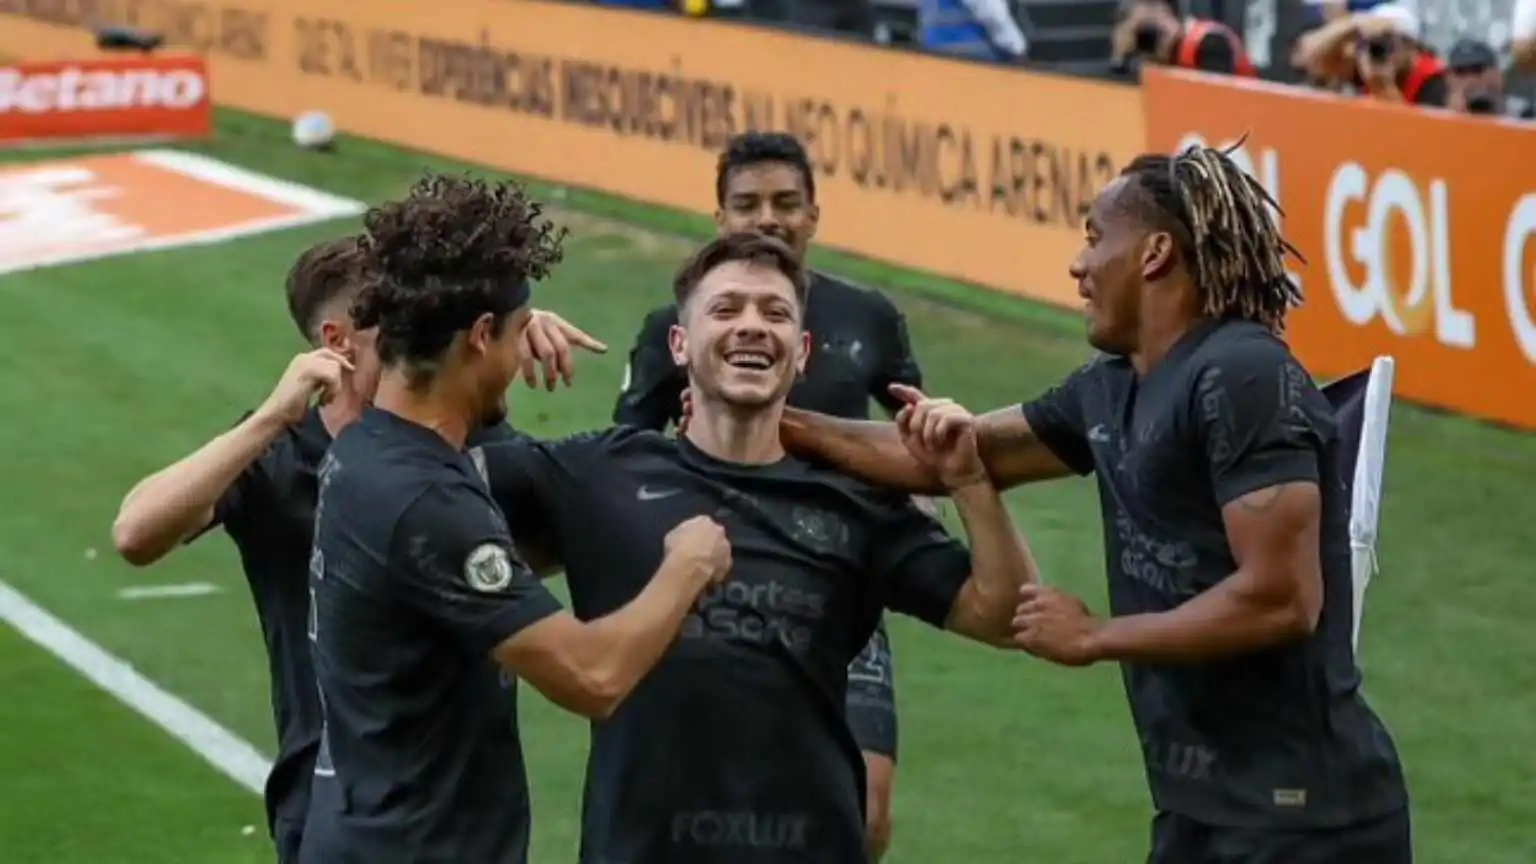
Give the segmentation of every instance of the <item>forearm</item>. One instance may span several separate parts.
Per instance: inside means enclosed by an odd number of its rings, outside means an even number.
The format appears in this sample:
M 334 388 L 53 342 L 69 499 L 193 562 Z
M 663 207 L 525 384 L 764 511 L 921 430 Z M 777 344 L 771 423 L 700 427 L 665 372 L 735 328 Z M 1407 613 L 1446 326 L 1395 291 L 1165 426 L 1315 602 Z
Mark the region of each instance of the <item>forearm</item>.
M 1000 647 L 1012 647 L 1012 620 L 1022 585 L 1038 581 L 1038 568 L 1023 537 L 1015 526 L 1005 505 L 995 487 L 987 481 L 956 489 L 951 493 L 968 537 L 972 561 L 972 571 L 957 600 L 948 625 L 952 631 Z
M 208 442 L 192 454 L 144 479 L 125 496 L 113 527 L 115 545 L 124 558 L 136 565 L 152 563 L 206 524 L 219 498 L 282 430 L 282 424 L 253 415 L 234 428 Z
M 828 462 L 840 470 L 872 484 L 919 494 L 940 495 L 945 492 L 936 474 L 917 461 L 902 443 L 894 423 L 851 420 L 786 408 L 781 426 L 784 445 L 798 455 L 809 456 Z
M 1372 93 L 1372 97 L 1380 101 L 1392 103 L 1403 104 L 1407 103 L 1407 98 L 1395 84 L 1388 84 L 1378 89 Z
M 1324 26 L 1300 39 L 1293 54 L 1293 64 L 1319 76 L 1331 76 L 1339 73 L 1345 44 L 1357 34 L 1358 26 L 1353 17 L 1348 16 L 1332 20 Z
M 1265 649 L 1303 639 L 1316 627 L 1299 598 L 1281 598 L 1245 590 L 1246 575 L 1240 570 L 1218 585 L 1168 612 L 1113 617 L 1104 623 L 1093 637 L 1093 655 L 1096 659 L 1138 663 L 1192 663 Z
M 592 681 L 596 681 L 610 703 L 609 710 L 625 699 L 642 678 L 652 669 L 677 636 L 683 622 L 709 577 L 696 564 L 665 560 L 647 586 L 636 598 L 615 612 L 589 622 L 576 660 Z

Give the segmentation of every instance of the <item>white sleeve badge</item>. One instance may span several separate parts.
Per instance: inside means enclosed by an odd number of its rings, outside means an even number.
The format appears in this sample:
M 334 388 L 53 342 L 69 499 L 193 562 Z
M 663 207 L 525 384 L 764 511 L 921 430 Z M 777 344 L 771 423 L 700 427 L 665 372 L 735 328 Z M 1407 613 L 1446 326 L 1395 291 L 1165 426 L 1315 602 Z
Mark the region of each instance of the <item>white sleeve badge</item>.
M 501 545 L 494 543 L 484 543 L 473 549 L 466 559 L 464 567 L 465 580 L 471 587 L 481 592 L 492 593 L 504 591 L 512 582 L 514 570 L 508 551 Z

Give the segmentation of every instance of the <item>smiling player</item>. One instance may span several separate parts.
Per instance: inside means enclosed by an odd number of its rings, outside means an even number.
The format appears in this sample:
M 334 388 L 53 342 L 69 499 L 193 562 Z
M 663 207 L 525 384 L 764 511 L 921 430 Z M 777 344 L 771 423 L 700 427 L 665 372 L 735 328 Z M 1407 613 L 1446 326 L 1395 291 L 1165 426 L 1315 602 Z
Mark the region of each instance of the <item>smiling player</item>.
M 871 399 L 893 414 L 904 404 L 890 393 L 892 383 L 922 388 L 922 374 L 911 349 L 903 316 L 885 296 L 822 273 L 808 271 L 803 325 L 811 335 L 809 356 L 788 397 L 789 405 L 843 417 L 868 418 Z M 752 132 L 733 137 L 720 157 L 715 178 L 716 224 L 720 234 L 755 232 L 784 241 L 802 267 L 820 221 L 814 173 L 803 145 L 789 134 Z M 895 682 L 890 642 L 883 622 L 849 670 L 847 718 L 866 760 L 869 840 L 874 860 L 879 860 L 889 844 L 892 830 L 890 808 L 898 746 Z M 625 384 L 614 408 L 613 422 L 661 431 L 679 419 L 681 394 L 687 385 L 687 369 L 675 362 L 668 336 L 678 322 L 678 306 L 671 302 L 646 316 L 630 355 Z
M 1036 400 L 979 418 L 980 449 L 993 482 L 1003 486 L 1093 472 L 1101 493 L 1111 618 L 1095 618 L 1081 601 L 1046 586 L 1027 586 L 1016 618 L 1017 644 L 1034 655 L 1066 666 L 1120 663 L 1155 807 L 1150 861 L 1154 864 L 1408 864 L 1412 857 L 1407 789 L 1393 739 L 1360 693 L 1361 677 L 1352 646 L 1353 604 L 1347 478 L 1340 475 L 1339 439 L 1331 406 L 1280 338 L 1288 311 L 1302 299 L 1285 270 L 1291 246 L 1280 236 L 1267 194 L 1222 151 L 1193 147 L 1177 156 L 1143 155 L 1097 197 L 1088 214 L 1085 247 L 1070 268 L 1084 298 L 1089 343 L 1103 352 Z M 938 482 L 903 446 L 896 427 L 798 413 L 786 418 L 785 439 L 802 450 L 869 479 L 913 491 L 930 491 Z
M 681 638 L 611 719 L 594 726 L 584 802 L 581 861 L 638 864 L 838 864 L 871 860 L 865 829 L 864 762 L 845 719 L 849 668 L 889 608 L 988 645 L 1007 646 L 1017 590 L 1034 577 L 1034 565 L 978 460 L 974 442 L 955 406 L 904 389 L 906 438 L 951 492 L 970 537 L 970 552 L 906 496 L 884 493 L 785 454 L 777 432 L 786 397 L 810 355 L 812 337 L 804 328 L 806 282 L 797 254 L 782 243 L 756 234 L 734 234 L 711 241 L 681 270 L 674 285 L 679 322 L 668 334 L 669 352 L 696 394 L 694 421 L 680 438 L 624 426 L 554 442 L 486 446 L 483 450 L 493 496 L 507 513 L 519 514 L 511 530 L 533 561 L 565 568 L 575 612 L 584 619 L 609 614 L 646 586 L 668 524 L 708 514 L 726 528 L 734 561 L 725 583 L 704 593 L 684 623 Z M 924 450 L 913 431 L 945 417 L 957 431 Z

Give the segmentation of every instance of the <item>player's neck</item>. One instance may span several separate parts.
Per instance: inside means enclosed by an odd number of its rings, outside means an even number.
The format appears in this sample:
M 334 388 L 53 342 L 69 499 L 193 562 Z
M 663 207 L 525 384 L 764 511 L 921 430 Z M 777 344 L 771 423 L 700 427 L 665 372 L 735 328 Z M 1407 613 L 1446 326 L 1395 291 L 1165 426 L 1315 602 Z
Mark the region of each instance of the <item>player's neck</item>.
M 1131 356 L 1131 363 L 1139 376 L 1145 376 L 1160 363 L 1182 338 L 1206 319 L 1199 316 L 1192 316 L 1188 311 L 1181 309 L 1164 311 L 1143 309 L 1138 348 Z
M 782 403 L 770 409 L 745 412 L 713 400 L 700 400 L 696 405 L 686 433 L 687 440 L 704 453 L 720 461 L 751 465 L 771 464 L 784 458 L 785 454 L 779 432 Z
M 412 388 L 403 375 L 387 372 L 381 380 L 373 403 L 375 407 L 407 421 L 431 430 L 456 449 L 464 449 L 470 424 L 467 418 L 469 414 L 454 393 L 440 387 Z

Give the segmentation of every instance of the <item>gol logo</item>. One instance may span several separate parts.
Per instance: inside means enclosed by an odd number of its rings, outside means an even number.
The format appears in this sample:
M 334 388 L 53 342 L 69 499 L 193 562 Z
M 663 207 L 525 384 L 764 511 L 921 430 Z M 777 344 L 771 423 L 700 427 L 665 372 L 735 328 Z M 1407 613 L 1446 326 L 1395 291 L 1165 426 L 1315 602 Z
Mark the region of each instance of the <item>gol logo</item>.
M 1448 184 L 1442 178 L 1430 178 L 1425 191 L 1406 172 L 1388 168 L 1373 179 L 1359 163 L 1347 162 L 1340 165 L 1329 180 L 1324 215 L 1324 249 L 1329 280 L 1344 319 L 1360 327 L 1378 318 L 1394 333 L 1403 337 L 1431 334 L 1441 345 L 1473 351 L 1477 343 L 1477 320 L 1470 310 L 1456 306 L 1453 243 Z M 1536 362 L 1536 323 L 1526 296 L 1525 245 L 1536 232 L 1536 195 L 1527 195 L 1516 204 L 1505 224 L 1501 278 L 1504 303 L 1513 333 L 1525 356 Z M 1486 273 L 1492 269 L 1479 266 L 1469 272 Z
M 1330 177 L 1324 212 L 1324 248 L 1329 280 L 1345 320 L 1362 326 L 1379 317 L 1393 333 L 1405 336 L 1423 334 L 1433 326 L 1437 340 L 1446 345 L 1470 350 L 1476 343 L 1475 319 L 1469 312 L 1454 307 L 1446 182 L 1432 178 L 1427 199 L 1407 174 L 1394 168 L 1383 172 L 1373 181 L 1359 163 L 1345 162 Z M 1356 279 L 1350 264 L 1360 269 L 1364 278 Z M 1353 226 L 1346 223 L 1354 209 Z
M 1505 232 L 1501 266 L 1505 305 L 1512 330 L 1517 344 L 1528 361 L 1536 365 L 1536 265 L 1528 264 L 1527 252 L 1536 238 L 1536 193 L 1527 193 L 1518 200 L 1512 209 Z

